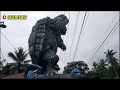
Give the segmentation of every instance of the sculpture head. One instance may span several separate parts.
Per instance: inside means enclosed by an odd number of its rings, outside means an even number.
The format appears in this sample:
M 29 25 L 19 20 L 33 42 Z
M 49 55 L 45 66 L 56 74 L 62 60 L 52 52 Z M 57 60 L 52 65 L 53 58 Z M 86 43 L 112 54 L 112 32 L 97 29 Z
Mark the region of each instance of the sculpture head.
M 67 31 L 65 24 L 66 26 L 69 22 L 68 18 L 64 15 L 62 14 L 58 16 L 53 19 L 57 24 L 63 26 L 64 28 L 65 29 L 61 29 L 58 31 L 62 34 L 60 35 L 65 35 L 66 33 L 66 29 Z
M 53 19 L 57 22 L 59 22 L 59 24 L 63 25 L 67 25 L 69 22 L 68 18 L 64 15 L 62 14 L 58 16 Z

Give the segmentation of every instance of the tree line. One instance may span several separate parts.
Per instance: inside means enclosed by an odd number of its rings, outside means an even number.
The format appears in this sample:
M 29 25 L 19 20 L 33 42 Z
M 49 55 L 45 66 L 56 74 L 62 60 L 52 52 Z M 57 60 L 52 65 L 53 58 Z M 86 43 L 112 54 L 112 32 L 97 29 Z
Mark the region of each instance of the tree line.
M 92 67 L 92 69 L 89 69 L 88 65 L 83 61 L 77 61 L 69 62 L 68 61 L 67 66 L 64 67 L 63 74 L 70 74 L 74 67 L 78 66 L 81 72 L 81 74 L 82 74 L 90 78 L 108 79 L 119 79 L 120 77 L 120 61 L 116 58 L 114 56 L 117 52 L 112 51 L 114 50 L 107 50 L 107 52 L 104 52 L 105 56 L 106 56 L 104 60 L 102 57 L 99 61 L 100 62 L 93 62 Z M 9 57 L 14 61 L 16 62 L 12 63 L 7 63 L 4 67 L 3 64 L 6 60 L 6 59 L 1 60 L 0 63 L 0 74 L 1 78 L 3 76 L 7 76 L 19 73 L 25 72 L 27 68 L 30 64 L 27 64 L 32 61 L 30 60 L 26 60 L 26 59 L 28 55 L 27 51 L 23 51 L 25 50 L 21 47 L 19 48 L 17 48 L 19 49 L 14 51 L 16 52 L 10 52 L 8 53 L 8 57 Z
M 99 62 L 93 62 L 92 67 L 92 68 L 90 71 L 88 65 L 83 61 L 76 61 L 67 63 L 67 66 L 64 67 L 64 69 L 63 73 L 67 74 L 71 72 L 71 71 L 76 65 L 80 67 L 78 68 L 82 71 L 82 75 L 83 74 L 90 78 L 106 79 L 119 79 L 120 77 L 120 61 L 116 58 L 113 56 L 118 52 L 114 52 L 113 50 L 106 50 L 108 51 L 103 53 L 107 56 L 106 57 L 105 59 L 100 59 Z
M 8 58 L 9 57 L 15 62 L 13 63 L 8 63 L 4 66 L 3 67 L 3 63 L 7 60 L 5 59 L 1 61 L 0 62 L 0 68 L 1 68 L 0 72 L 1 78 L 3 76 L 7 76 L 20 73 L 22 72 L 26 72 L 25 71 L 27 68 L 29 64 L 28 63 L 32 61 L 30 60 L 26 60 L 26 59 L 28 55 L 27 51 L 23 51 L 25 50 L 21 47 L 19 48 L 17 49 L 19 50 L 15 50 L 14 54 L 13 52 L 9 52 L 8 54 Z

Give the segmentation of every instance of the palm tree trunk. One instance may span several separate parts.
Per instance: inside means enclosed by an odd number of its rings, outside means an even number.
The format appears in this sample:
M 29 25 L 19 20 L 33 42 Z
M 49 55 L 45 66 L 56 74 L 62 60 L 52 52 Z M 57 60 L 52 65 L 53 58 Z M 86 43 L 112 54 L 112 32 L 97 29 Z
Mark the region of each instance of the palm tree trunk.
M 118 74 L 113 64 L 113 68 L 117 77 L 118 78 L 119 78 Z
M 18 73 L 21 73 L 21 67 L 20 69 L 21 65 L 19 63 L 18 68 Z

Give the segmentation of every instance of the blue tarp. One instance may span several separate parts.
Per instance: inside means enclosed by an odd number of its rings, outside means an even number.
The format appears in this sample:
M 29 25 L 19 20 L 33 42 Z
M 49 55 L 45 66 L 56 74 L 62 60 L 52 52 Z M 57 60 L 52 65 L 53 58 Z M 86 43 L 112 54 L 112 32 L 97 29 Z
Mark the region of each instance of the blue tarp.
M 81 73 L 80 70 L 81 69 L 75 68 L 71 71 L 71 76 L 74 78 L 78 78 L 78 75 L 79 77 Z
M 34 79 L 35 77 L 34 73 L 32 71 L 28 71 L 27 75 L 27 79 Z

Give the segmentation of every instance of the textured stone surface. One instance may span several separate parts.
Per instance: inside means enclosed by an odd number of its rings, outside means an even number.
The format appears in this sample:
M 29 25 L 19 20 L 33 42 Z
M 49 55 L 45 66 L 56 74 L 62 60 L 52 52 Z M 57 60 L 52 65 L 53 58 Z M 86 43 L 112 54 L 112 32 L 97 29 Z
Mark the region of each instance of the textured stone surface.
M 29 53 L 32 60 L 32 63 L 35 64 L 40 65 L 38 66 L 44 67 L 44 72 L 46 71 L 46 72 L 50 70 L 48 69 L 55 69 L 55 67 L 57 64 L 59 60 L 59 57 L 55 54 L 57 53 L 57 49 L 58 47 L 62 49 L 63 51 L 66 50 L 66 47 L 61 37 L 61 35 L 65 35 L 67 30 L 66 25 L 67 25 L 69 21 L 65 15 L 60 15 L 58 16 L 53 19 L 52 19 L 49 17 L 38 20 L 36 24 L 33 26 L 31 34 L 30 34 L 28 42 L 29 46 Z M 43 65 L 44 62 L 44 66 Z

